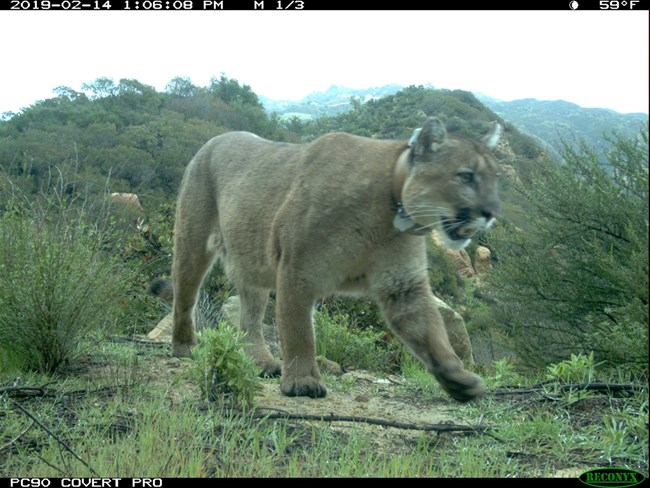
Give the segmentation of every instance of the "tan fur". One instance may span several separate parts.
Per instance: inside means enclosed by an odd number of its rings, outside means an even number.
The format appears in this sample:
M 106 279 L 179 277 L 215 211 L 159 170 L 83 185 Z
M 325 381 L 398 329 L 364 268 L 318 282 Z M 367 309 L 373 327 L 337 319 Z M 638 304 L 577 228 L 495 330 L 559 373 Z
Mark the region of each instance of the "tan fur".
M 428 119 L 410 149 L 404 141 L 373 140 L 342 133 L 327 134 L 308 144 L 275 143 L 244 132 L 228 132 L 209 141 L 190 162 L 183 179 L 177 206 L 173 269 L 173 328 L 172 353 L 176 356 L 190 356 L 194 342 L 193 311 L 200 285 L 217 256 L 241 296 L 241 328 L 246 332 L 251 354 L 268 375 L 282 373 L 281 390 L 285 395 L 320 397 L 327 393 L 316 363 L 311 311 L 316 299 L 338 291 L 356 291 L 375 297 L 390 328 L 415 354 L 453 397 L 464 402 L 484 392 L 480 377 L 466 371 L 453 350 L 428 284 L 424 238 L 395 229 L 396 199 L 400 199 L 419 229 L 435 226 L 450 233 L 446 240 L 453 247 L 462 246 L 471 235 L 482 228 L 497 210 L 496 183 L 497 166 L 482 143 L 449 135 L 437 119 Z M 276 320 L 280 335 L 283 363 L 273 358 L 262 336 L 262 320 L 270 289 L 276 290 Z M 413 160 L 403 170 L 395 171 L 398 158 L 407 156 L 413 150 Z M 473 183 L 463 182 L 471 172 Z

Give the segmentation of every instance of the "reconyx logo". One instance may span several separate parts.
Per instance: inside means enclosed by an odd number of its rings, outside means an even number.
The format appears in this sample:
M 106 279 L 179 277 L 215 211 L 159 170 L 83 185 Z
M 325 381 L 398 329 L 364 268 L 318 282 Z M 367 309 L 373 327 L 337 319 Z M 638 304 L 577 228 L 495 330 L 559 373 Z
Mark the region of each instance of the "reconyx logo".
M 580 481 L 587 485 L 600 488 L 605 487 L 631 487 L 640 484 L 645 478 L 641 473 L 631 470 L 623 468 L 600 468 L 585 472 L 579 476 Z

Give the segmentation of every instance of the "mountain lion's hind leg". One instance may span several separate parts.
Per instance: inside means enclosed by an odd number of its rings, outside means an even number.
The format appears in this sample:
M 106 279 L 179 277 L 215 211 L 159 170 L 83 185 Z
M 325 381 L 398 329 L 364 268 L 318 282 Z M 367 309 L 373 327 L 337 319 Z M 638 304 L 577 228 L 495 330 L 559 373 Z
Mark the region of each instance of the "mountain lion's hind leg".
M 247 347 L 247 352 L 253 357 L 256 364 L 262 368 L 262 374 L 265 376 L 278 376 L 281 372 L 281 363 L 273 357 L 263 337 L 263 319 L 268 299 L 268 291 L 239 286 L 238 289 L 240 295 L 241 311 L 240 327 L 246 334 L 246 342 L 252 344 Z
M 212 265 L 216 255 L 220 238 L 216 208 L 209 198 L 201 199 L 196 194 L 188 195 L 181 191 L 177 207 L 174 241 L 174 252 L 172 268 L 172 278 L 174 293 L 173 308 L 172 355 L 178 357 L 191 357 L 191 347 L 197 344 L 194 325 L 194 310 L 201 285 Z

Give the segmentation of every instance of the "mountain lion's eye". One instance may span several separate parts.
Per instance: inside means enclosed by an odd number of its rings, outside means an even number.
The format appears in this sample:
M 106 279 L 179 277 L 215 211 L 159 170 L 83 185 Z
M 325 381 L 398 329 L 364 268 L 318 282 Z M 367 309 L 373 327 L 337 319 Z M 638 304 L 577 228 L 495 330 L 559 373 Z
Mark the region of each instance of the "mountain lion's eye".
M 472 183 L 474 180 L 474 174 L 471 172 L 460 172 L 456 174 L 460 182 L 467 184 Z

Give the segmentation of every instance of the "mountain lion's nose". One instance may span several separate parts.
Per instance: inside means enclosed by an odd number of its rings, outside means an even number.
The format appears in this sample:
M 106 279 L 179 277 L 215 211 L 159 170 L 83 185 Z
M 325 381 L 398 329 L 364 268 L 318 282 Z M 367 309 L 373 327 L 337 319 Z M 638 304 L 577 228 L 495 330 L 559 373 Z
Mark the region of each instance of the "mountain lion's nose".
M 493 217 L 494 219 L 494 213 L 488 210 L 482 210 L 480 215 L 486 219 L 486 221 L 490 221 Z

